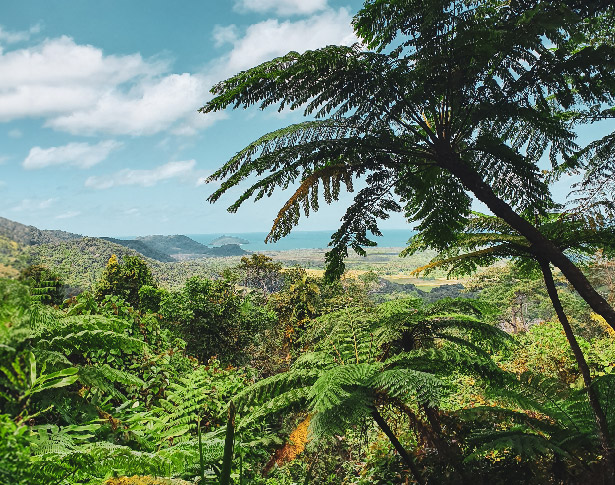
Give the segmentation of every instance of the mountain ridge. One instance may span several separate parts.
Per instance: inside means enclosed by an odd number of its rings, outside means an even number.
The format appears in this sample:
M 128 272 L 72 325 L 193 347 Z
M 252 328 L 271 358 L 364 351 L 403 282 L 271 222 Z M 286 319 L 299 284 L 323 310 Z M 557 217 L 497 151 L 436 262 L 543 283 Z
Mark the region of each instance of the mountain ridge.
M 30 225 L 26 225 L 0 216 L 0 235 L 25 246 L 31 246 L 41 244 L 53 243 L 63 241 L 81 239 L 82 235 L 59 230 L 42 230 Z
M 30 225 L 26 225 L 0 216 L 0 236 L 15 242 L 24 247 L 32 247 L 78 241 L 95 239 L 126 248 L 134 251 L 143 257 L 162 262 L 173 262 L 204 257 L 216 257 L 239 256 L 249 254 L 236 244 L 229 244 L 210 248 L 184 235 L 174 235 L 170 236 L 156 235 L 143 236 L 132 239 L 120 239 L 106 236 L 98 237 L 90 237 L 59 230 L 42 230 Z

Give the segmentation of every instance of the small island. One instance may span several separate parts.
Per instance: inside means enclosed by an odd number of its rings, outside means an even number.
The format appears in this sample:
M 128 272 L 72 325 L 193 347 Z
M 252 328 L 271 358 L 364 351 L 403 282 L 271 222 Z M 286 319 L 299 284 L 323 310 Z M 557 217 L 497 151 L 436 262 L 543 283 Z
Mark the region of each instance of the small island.
M 215 239 L 208 244 L 215 247 L 232 244 L 242 245 L 243 244 L 249 244 L 249 241 L 245 239 L 237 237 L 224 235 Z

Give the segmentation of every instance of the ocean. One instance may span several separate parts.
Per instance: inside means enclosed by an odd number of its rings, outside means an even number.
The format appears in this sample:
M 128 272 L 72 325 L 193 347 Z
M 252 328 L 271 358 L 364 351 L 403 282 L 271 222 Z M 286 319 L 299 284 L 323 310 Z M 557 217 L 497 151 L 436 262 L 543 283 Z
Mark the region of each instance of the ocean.
M 294 231 L 277 242 L 265 244 L 264 240 L 267 234 L 266 232 L 237 233 L 185 234 L 187 236 L 202 244 L 208 245 L 218 237 L 225 235 L 236 237 L 249 241 L 249 243 L 241 245 L 242 249 L 249 251 L 272 251 L 302 249 L 314 249 L 327 248 L 329 242 L 334 230 L 327 231 Z M 409 239 L 416 231 L 397 229 L 390 230 L 382 230 L 384 236 L 369 238 L 377 242 L 379 247 L 405 247 Z

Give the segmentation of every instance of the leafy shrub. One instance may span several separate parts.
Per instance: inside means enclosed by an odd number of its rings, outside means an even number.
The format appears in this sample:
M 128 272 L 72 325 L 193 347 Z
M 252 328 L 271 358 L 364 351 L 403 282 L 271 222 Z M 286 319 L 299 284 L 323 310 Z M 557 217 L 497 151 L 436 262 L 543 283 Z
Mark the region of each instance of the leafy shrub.
M 9 415 L 1 414 L 0 417 L 0 484 L 5 485 L 27 485 L 32 483 L 30 470 L 31 466 L 30 453 L 30 444 L 27 435 L 27 427 L 23 425 L 19 426 L 14 423 Z
M 140 303 L 139 296 L 139 291 L 142 286 L 155 286 L 152 274 L 146 263 L 138 257 L 130 256 L 125 257 L 123 263 L 120 263 L 115 255 L 112 255 L 95 289 L 94 295 L 97 300 L 102 301 L 107 295 L 114 295 L 120 297 L 134 308 L 138 308 Z

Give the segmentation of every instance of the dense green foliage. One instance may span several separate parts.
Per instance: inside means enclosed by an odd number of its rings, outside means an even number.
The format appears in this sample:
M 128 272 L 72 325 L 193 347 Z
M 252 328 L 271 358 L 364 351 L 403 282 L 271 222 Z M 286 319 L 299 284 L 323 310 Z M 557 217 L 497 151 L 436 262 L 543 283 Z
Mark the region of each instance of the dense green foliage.
M 302 107 L 313 119 L 266 135 L 241 151 L 211 177 L 223 180 L 212 201 L 248 178 L 255 182 L 230 209 L 297 181 L 301 185 L 281 210 L 269 236 L 274 239 L 289 233 L 303 211 L 317 210 L 321 186 L 327 203 L 339 197 L 342 184 L 352 190 L 354 177 L 367 178 L 333 238 L 326 276 L 258 254 L 205 266 L 202 262 L 164 263 L 140 259 L 133 251 L 107 241 L 27 227 L 0 218 L 2 261 L 23 269 L 21 279 L 0 279 L 0 484 L 145 484 L 200 483 L 289 485 L 299 483 L 537 484 L 615 484 L 615 355 L 612 260 L 613 230 L 613 134 L 582 149 L 574 144 L 574 126 L 613 117 L 615 50 L 611 36 L 613 9 L 608 2 L 468 0 L 464 1 L 368 0 L 353 22 L 364 46 L 329 47 L 300 54 L 292 52 L 218 84 L 205 112 L 254 104 Z M 439 252 L 421 271 L 439 268 L 462 274 L 480 271 L 468 285 L 467 298 L 438 298 L 448 291 L 459 293 L 463 285 L 425 292 L 414 286 L 383 283 L 379 276 L 392 268 L 375 265 L 359 277 L 342 273 L 348 246 L 363 254 L 370 233 L 379 234 L 377 220 L 401 210 L 420 230 L 406 253 L 434 249 Z M 564 211 L 551 200 L 548 182 L 570 171 L 583 171 L 575 210 Z M 470 213 L 470 192 L 487 204 L 495 216 Z M 166 254 L 183 244 L 191 242 L 176 236 L 155 239 Z M 61 302 L 62 281 L 88 289 Z M 548 152 L 554 170 L 541 172 L 537 163 Z M 29 246 L 30 267 L 20 258 L 18 241 Z
M 298 268 L 282 268 L 261 256 L 242 261 L 229 274 L 230 280 L 189 279 L 181 289 L 172 291 L 152 287 L 150 278 L 133 278 L 140 272 L 122 271 L 115 275 L 117 288 L 138 286 L 138 310 L 115 293 L 97 299 L 87 292 L 68 300 L 61 309 L 42 304 L 30 287 L 13 280 L 0 280 L 0 420 L 1 448 L 0 483 L 102 483 L 114 476 L 142 476 L 120 483 L 156 483 L 153 477 L 191 480 L 202 476 L 205 483 L 215 483 L 229 472 L 234 484 L 241 476 L 244 483 L 395 483 L 415 480 L 420 483 L 509 483 L 511 477 L 527 483 L 549 483 L 556 475 L 568 480 L 597 480 L 602 473 L 597 434 L 578 369 L 563 334 L 552 324 L 536 324 L 512 338 L 492 324 L 509 319 L 511 301 L 500 296 L 511 284 L 510 269 L 490 268 L 487 289 L 478 278 L 473 285 L 485 295 L 477 300 L 445 300 L 429 303 L 418 298 L 394 299 L 378 305 L 368 295 L 378 279 L 375 275 L 328 284 Z M 579 339 L 602 401 L 609 402 L 615 368 L 615 345 L 607 330 L 597 334 L 588 324 L 593 315 L 580 311 L 573 323 L 586 337 Z M 538 284 L 512 272 L 518 284 L 527 285 L 528 318 L 552 318 Z M 232 435 L 227 424 L 230 401 L 237 409 Z M 264 291 L 261 278 L 266 282 L 282 280 L 277 292 Z M 248 294 L 233 282 L 253 283 Z M 143 262 L 134 261 L 125 267 L 146 269 Z M 612 428 L 615 418 L 610 407 L 607 416 Z M 573 303 L 571 313 L 583 310 Z

